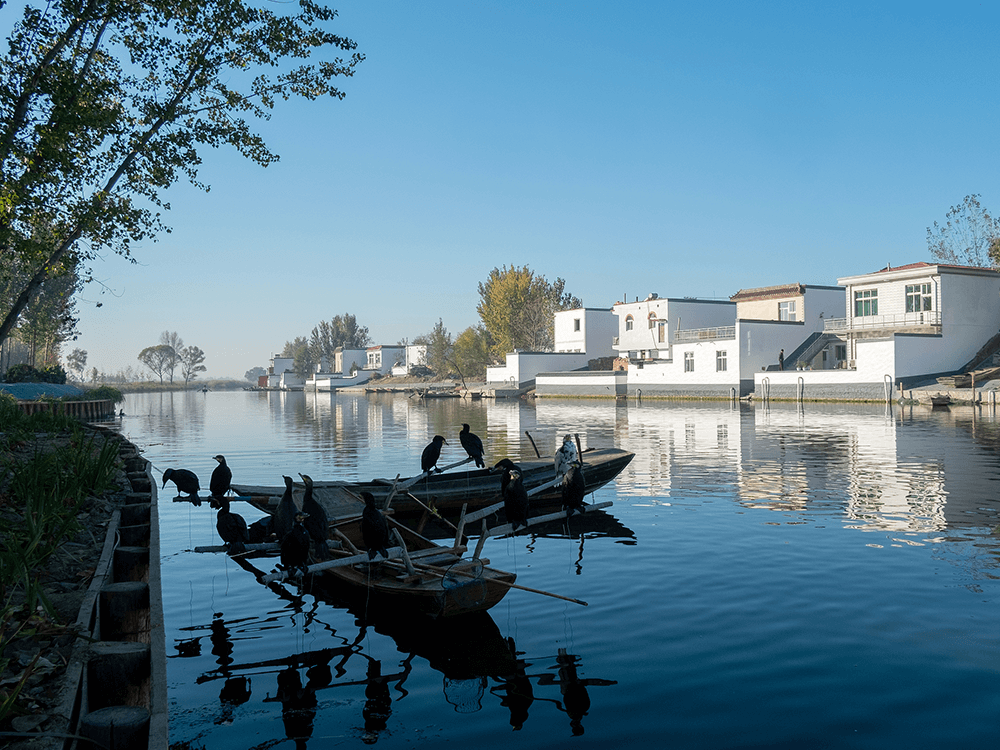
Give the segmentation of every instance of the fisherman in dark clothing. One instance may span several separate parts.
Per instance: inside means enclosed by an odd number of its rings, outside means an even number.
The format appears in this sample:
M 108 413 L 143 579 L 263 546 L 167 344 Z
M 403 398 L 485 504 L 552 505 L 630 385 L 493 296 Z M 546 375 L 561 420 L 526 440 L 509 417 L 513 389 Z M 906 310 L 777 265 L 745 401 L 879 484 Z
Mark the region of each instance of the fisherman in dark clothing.
M 779 370 L 784 370 L 784 351 L 785 350 L 781 349 L 778 358 Z

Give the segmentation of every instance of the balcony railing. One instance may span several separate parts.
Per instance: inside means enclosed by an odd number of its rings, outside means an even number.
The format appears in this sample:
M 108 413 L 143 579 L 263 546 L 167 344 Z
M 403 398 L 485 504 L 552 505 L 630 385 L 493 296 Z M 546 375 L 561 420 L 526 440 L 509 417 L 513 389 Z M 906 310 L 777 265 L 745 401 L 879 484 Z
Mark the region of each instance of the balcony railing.
M 856 330 L 888 330 L 908 328 L 923 326 L 941 326 L 941 311 L 924 311 L 891 315 L 867 316 L 848 318 L 830 318 L 824 320 L 824 332 L 835 333 Z
M 704 328 L 700 329 L 680 330 L 676 331 L 674 335 L 674 342 L 678 343 L 696 341 L 736 339 L 736 326 L 722 326 L 724 327 Z

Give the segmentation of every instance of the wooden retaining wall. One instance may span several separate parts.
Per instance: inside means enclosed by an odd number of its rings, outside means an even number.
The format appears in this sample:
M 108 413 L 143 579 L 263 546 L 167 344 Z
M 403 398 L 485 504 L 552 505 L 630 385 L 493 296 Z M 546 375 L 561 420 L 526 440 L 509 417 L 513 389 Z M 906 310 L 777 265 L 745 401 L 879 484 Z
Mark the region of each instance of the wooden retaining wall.
M 90 421 L 114 418 L 116 414 L 114 401 L 107 400 L 73 401 L 17 401 L 18 405 L 25 414 L 29 415 L 41 412 L 50 411 L 75 417 L 84 421 Z

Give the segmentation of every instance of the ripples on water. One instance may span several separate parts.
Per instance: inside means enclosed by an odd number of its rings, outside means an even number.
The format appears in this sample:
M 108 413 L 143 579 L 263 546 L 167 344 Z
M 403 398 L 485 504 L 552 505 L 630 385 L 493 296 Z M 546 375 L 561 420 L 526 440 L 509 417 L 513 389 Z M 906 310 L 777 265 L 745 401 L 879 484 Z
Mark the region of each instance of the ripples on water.
M 123 429 L 161 472 L 168 466 L 191 468 L 207 483 L 215 453 L 225 453 L 238 483 L 280 485 L 282 474 L 307 473 L 316 478 L 362 479 L 416 474 L 421 449 L 436 432 L 450 439 L 445 456 L 462 458 L 456 434 L 465 421 L 485 440 L 488 458 L 533 456 L 525 430 L 550 454 L 564 433 L 578 433 L 585 447 L 619 446 L 637 454 L 625 472 L 593 499 L 615 501 L 610 513 L 545 527 L 528 536 L 487 541 L 486 553 L 494 566 L 518 572 L 518 583 L 589 601 L 588 607 L 514 590 L 487 615 L 460 623 L 430 623 L 373 611 L 335 589 L 259 586 L 253 575 L 225 556 L 190 553 L 194 546 L 215 543 L 214 512 L 160 496 L 172 741 L 207 748 L 270 747 L 296 737 L 298 746 L 453 744 L 478 747 L 616 746 L 624 740 L 672 747 L 993 747 L 1000 708 L 1000 609 L 998 605 L 998 422 L 988 410 L 836 405 L 619 404 L 587 401 L 415 402 L 402 396 L 247 393 L 129 395 Z

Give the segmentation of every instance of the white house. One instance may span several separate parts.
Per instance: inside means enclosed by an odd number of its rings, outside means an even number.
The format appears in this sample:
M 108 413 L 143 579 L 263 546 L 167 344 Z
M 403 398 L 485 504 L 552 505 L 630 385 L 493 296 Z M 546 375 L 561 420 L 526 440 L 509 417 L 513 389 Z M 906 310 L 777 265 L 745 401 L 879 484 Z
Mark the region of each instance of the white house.
M 737 307 L 732 302 L 711 300 L 659 298 L 654 292 L 644 300 L 631 303 L 617 302 L 612 309 L 618 320 L 618 335 L 613 339 L 612 346 L 622 358 L 627 358 L 630 362 L 672 358 L 671 346 L 680 330 L 702 329 L 734 325 Z
M 584 352 L 592 359 L 615 356 L 613 341 L 618 332 L 618 318 L 611 309 L 599 308 L 581 308 L 556 312 L 554 318 L 554 351 L 559 352 Z
M 405 355 L 405 347 L 399 346 L 390 346 L 376 345 L 366 349 L 366 362 L 364 369 L 385 374 L 389 372 L 393 366 L 400 362 L 404 361 Z
M 774 397 L 820 398 L 888 398 L 896 388 L 917 385 L 938 375 L 952 373 L 974 364 L 983 347 L 1000 331 L 1000 273 L 989 269 L 920 262 L 863 275 L 840 278 L 837 283 L 846 290 L 844 315 L 824 319 L 823 337 L 828 347 L 844 355 L 833 354 L 833 369 L 755 373 L 755 390 Z
M 289 373 L 294 380 L 294 360 L 290 357 L 278 357 L 272 356 L 268 370 L 267 377 L 267 388 L 282 388 L 282 377 L 285 373 Z
M 411 373 L 415 367 L 427 365 L 427 346 L 423 344 L 409 345 L 405 346 L 404 358 L 402 362 L 392 367 L 391 374 L 397 377 L 405 376 Z

